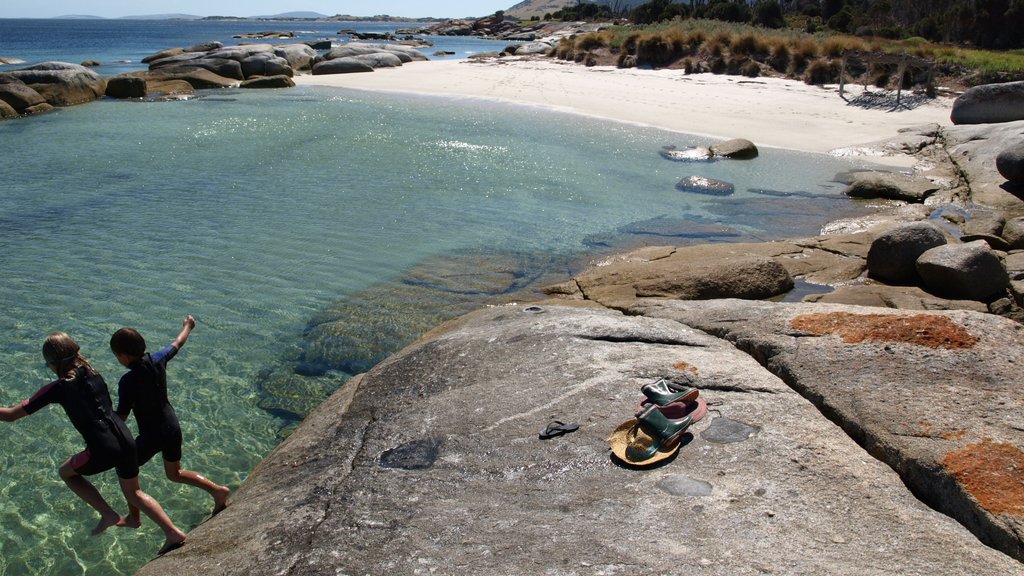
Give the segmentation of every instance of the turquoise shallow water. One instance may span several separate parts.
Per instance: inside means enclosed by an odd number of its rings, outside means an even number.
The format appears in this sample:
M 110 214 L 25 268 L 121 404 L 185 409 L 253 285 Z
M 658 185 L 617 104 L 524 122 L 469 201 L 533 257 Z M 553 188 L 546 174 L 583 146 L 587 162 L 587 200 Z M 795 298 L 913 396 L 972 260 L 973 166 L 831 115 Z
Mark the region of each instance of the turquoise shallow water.
M 217 91 L 191 101 L 160 103 L 102 101 L 34 118 L 0 122 L 5 161 L 0 170 L 0 298 L 6 314 L 0 315 L 0 403 L 13 406 L 48 381 L 39 350 L 47 333 L 68 330 L 114 390 L 121 371 L 106 347 L 111 332 L 127 324 L 140 330 L 155 349 L 174 338 L 187 312 L 200 320 L 186 348 L 170 365 L 171 395 L 184 427 L 185 464 L 235 488 L 287 431 L 288 422 L 260 407 L 258 383 L 266 370 L 290 370 L 308 321 L 326 306 L 395 279 L 426 259 L 482 249 L 583 257 L 596 246 L 629 236 L 636 223 L 673 219 L 730 226 L 747 239 L 812 233 L 820 215 L 854 209 L 831 178 L 850 164 L 832 158 L 768 149 L 756 161 L 682 165 L 658 157 L 661 146 L 709 144 L 700 138 L 499 104 L 362 93 L 322 87 L 268 92 Z M 128 574 L 151 557 L 163 538 L 150 522 L 137 532 L 114 530 L 96 539 L 86 536 L 96 515 L 66 489 L 56 474 L 57 465 L 81 448 L 81 441 L 58 407 L 1 427 L 0 574 Z M 142 483 L 184 530 L 195 526 L 206 515 L 211 501 L 197 489 L 169 485 L 153 462 L 143 470 Z M 692 173 L 733 181 L 738 193 L 726 199 L 676 192 L 674 182 Z M 124 507 L 112 473 L 97 476 L 97 484 L 117 508 Z M 808 193 L 814 197 L 789 199 L 752 193 L 750 189 Z M 316 379 L 327 391 L 347 377 L 330 370 Z

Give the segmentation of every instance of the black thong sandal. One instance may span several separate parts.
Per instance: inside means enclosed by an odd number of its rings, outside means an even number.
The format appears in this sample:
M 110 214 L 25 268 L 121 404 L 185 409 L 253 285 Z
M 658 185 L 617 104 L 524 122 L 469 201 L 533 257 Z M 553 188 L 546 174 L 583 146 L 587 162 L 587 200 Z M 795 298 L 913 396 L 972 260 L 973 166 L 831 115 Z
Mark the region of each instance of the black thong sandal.
M 576 431 L 579 427 L 579 425 L 575 423 L 569 423 L 567 424 L 561 421 L 555 420 L 547 425 L 543 430 L 539 432 L 539 438 L 543 440 L 553 438 L 568 433 Z

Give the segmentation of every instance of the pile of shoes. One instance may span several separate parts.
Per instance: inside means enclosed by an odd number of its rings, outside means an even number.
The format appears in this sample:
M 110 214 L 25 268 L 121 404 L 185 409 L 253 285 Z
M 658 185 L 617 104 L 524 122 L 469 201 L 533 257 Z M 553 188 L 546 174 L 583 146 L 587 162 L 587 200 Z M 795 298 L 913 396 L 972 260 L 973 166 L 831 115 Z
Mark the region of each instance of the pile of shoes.
M 609 439 L 611 450 L 615 457 L 626 464 L 637 467 L 650 466 L 673 457 L 679 450 L 681 446 L 693 437 L 686 432 L 690 426 L 703 418 L 707 412 L 707 404 L 699 395 L 699 389 L 660 379 L 653 383 L 642 385 L 641 390 L 644 396 L 637 408 L 635 417 L 619 425 Z

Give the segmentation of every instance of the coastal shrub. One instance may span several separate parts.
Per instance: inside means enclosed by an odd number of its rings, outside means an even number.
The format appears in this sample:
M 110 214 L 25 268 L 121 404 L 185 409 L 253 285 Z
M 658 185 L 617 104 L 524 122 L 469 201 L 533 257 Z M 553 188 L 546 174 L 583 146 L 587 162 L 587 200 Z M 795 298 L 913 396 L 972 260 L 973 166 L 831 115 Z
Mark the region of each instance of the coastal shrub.
M 748 61 L 741 67 L 740 72 L 743 76 L 753 78 L 760 76 L 761 69 L 759 65 L 753 60 Z
M 575 45 L 575 50 L 589 51 L 610 46 L 612 35 L 607 32 L 595 32 L 585 34 L 577 38 Z
M 825 57 L 832 58 L 840 57 L 845 53 L 869 50 L 868 45 L 858 38 L 848 37 L 834 36 L 826 39 L 821 45 L 820 54 Z
M 636 55 L 638 63 L 648 63 L 658 65 L 665 64 L 679 57 L 671 42 L 667 41 L 661 34 L 640 38 L 637 43 Z
M 635 55 L 620 51 L 616 61 L 617 67 L 622 68 L 632 68 L 637 66 L 637 59 Z
M 728 67 L 727 63 L 724 58 L 720 57 L 714 57 L 709 62 L 709 69 L 711 73 L 716 74 L 723 74 L 727 71 Z
M 786 71 L 790 65 L 791 56 L 789 46 L 785 43 L 778 43 L 772 50 L 768 63 L 774 70 L 781 73 Z
M 709 57 L 714 58 L 720 57 L 724 54 L 726 47 L 716 38 L 710 38 L 705 40 L 699 49 L 700 53 L 704 54 Z
M 568 38 L 562 38 L 559 42 L 555 49 L 555 55 L 558 59 L 565 60 L 573 60 L 575 53 L 575 40 Z
M 686 57 L 688 58 L 683 59 L 682 64 L 683 69 L 684 73 L 688 75 L 694 73 L 695 69 L 695 64 L 693 58 Z
M 597 65 L 598 61 L 597 56 L 592 52 L 585 52 L 584 65 L 590 67 Z
M 808 65 L 804 74 L 804 82 L 813 85 L 819 85 L 837 82 L 839 74 L 839 66 L 832 60 L 825 58 L 820 58 L 814 60 Z
M 731 41 L 731 51 L 733 54 L 754 56 L 755 55 L 768 53 L 769 49 L 764 41 L 758 36 L 752 33 L 748 33 L 737 36 Z

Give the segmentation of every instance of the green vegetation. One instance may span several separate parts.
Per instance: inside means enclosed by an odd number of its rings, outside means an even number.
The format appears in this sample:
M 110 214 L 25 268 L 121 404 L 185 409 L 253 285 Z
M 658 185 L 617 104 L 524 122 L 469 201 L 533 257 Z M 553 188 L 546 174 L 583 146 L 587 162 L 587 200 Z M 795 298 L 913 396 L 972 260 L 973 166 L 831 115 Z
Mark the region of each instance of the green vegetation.
M 1024 79 L 1024 49 L 998 51 L 936 42 L 922 35 L 899 38 L 841 33 L 824 26 L 808 26 L 808 22 L 822 22 L 821 17 L 802 14 L 802 18 L 793 19 L 781 7 L 802 5 L 798 2 L 759 1 L 750 11 L 752 20 L 759 14 L 761 24 L 692 17 L 693 13 L 708 13 L 710 7 L 731 2 L 693 3 L 697 8 L 664 0 L 653 0 L 634 9 L 632 15 L 666 14 L 681 7 L 687 13 L 645 24 L 621 25 L 562 41 L 553 55 L 578 62 L 616 64 L 621 67 L 643 66 L 678 67 L 694 72 L 707 72 L 751 75 L 780 74 L 816 83 L 838 82 L 843 56 L 854 56 L 854 63 L 846 70 L 847 78 L 881 86 L 899 82 L 906 87 L 919 84 L 930 88 L 934 75 L 959 78 L 975 75 L 970 83 Z M 901 58 L 892 55 L 905 56 L 910 68 L 901 81 L 896 74 Z M 803 27 L 769 26 L 762 22 L 778 24 L 780 19 L 786 23 L 801 22 Z M 1005 0 L 1007 6 L 1024 5 L 1024 0 Z M 714 14 L 732 14 L 720 6 Z M 888 0 L 894 6 L 903 4 L 896 0 Z M 820 10 L 831 2 L 821 2 Z M 589 5 L 581 2 L 574 9 Z M 805 6 L 819 3 L 808 0 Z
M 652 0 L 631 9 L 623 8 L 621 1 L 602 4 L 579 0 L 574 4 L 548 15 L 544 19 L 571 20 L 609 20 L 624 18 L 637 25 L 650 24 L 675 19 L 699 19 L 751 24 L 770 29 L 793 28 L 812 33 L 820 31 L 897 40 L 916 36 L 927 41 L 967 45 L 992 49 L 1024 49 L 1024 0 L 758 0 L 752 3 L 745 0 Z

